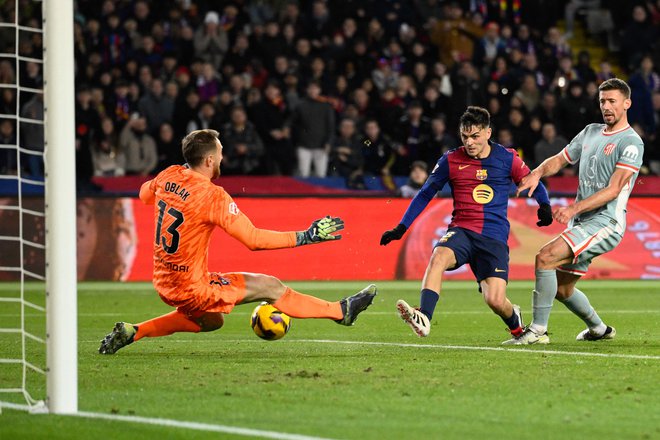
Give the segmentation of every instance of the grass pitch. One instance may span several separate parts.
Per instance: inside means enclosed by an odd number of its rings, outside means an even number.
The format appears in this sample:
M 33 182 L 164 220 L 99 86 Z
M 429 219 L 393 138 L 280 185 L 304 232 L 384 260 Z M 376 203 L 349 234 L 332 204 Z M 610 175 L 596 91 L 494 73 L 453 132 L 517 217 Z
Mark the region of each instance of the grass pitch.
M 29 414 L 4 407 L 0 420 L 0 439 L 157 438 L 326 438 L 341 439 L 438 438 L 588 438 L 643 439 L 660 438 L 660 287 L 659 281 L 589 281 L 580 283 L 603 319 L 617 328 L 617 339 L 592 343 L 574 341 L 585 325 L 556 301 L 550 324 L 550 346 L 504 348 L 499 344 L 508 337 L 503 324 L 484 304 L 473 282 L 446 282 L 429 338 L 418 339 L 393 312 L 397 297 L 417 303 L 419 282 L 380 282 L 378 298 L 351 329 L 323 320 L 294 320 L 290 333 L 280 341 L 269 342 L 258 339 L 249 328 L 249 316 L 254 305 L 239 306 L 227 317 L 223 329 L 212 333 L 178 334 L 164 338 L 144 339 L 108 357 L 97 354 L 99 341 L 118 320 L 138 322 L 169 311 L 148 284 L 84 283 L 79 286 L 79 408 L 91 418 Z M 308 282 L 289 284 L 297 290 L 335 300 L 362 288 L 366 283 Z M 511 282 L 508 296 L 522 306 L 525 319 L 531 319 L 531 282 Z M 0 363 L 0 388 L 20 384 L 20 369 Z M 0 358 L 20 355 L 20 340 L 5 334 L 0 341 Z M 0 308 L 0 328 L 16 324 L 17 309 Z M 29 390 L 38 397 L 44 387 L 39 378 L 29 380 Z M 16 285 L 0 283 L 0 293 L 7 295 Z M 18 396 L 0 395 L 0 400 L 24 403 Z M 35 362 L 44 361 L 34 349 Z M 41 319 L 28 314 L 26 321 Z

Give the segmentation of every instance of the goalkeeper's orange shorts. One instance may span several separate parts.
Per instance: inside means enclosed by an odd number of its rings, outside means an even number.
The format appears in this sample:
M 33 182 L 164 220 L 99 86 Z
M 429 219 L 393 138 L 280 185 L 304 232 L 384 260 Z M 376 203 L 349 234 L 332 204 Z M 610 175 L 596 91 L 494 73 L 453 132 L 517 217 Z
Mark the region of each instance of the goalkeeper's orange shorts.
M 173 295 L 164 295 L 159 293 L 162 300 L 169 305 L 177 308 L 178 311 L 187 315 L 194 317 L 206 312 L 218 312 L 226 314 L 231 312 L 235 305 L 239 303 L 244 299 L 246 292 L 245 277 L 240 273 L 209 273 L 210 278 L 208 284 L 200 284 L 191 288 L 186 289 L 185 292 L 178 292 Z

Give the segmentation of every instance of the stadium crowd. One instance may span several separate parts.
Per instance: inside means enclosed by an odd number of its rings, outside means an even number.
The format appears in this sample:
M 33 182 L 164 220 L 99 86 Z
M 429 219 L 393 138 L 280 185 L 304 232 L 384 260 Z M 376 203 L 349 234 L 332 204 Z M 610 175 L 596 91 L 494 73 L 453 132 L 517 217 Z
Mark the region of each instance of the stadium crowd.
M 575 52 L 556 23 L 568 13 L 572 31 L 574 14 L 593 1 L 495 0 L 448 1 L 436 0 L 363 0 L 334 2 L 319 0 L 208 1 L 204 0 L 76 0 L 75 27 L 77 172 L 82 183 L 96 176 L 151 175 L 182 160 L 180 141 L 190 130 L 208 128 L 219 129 L 224 148 L 223 174 L 232 175 L 342 176 L 350 188 L 363 188 L 365 176 L 378 176 L 393 190 L 391 176 L 409 175 L 413 162 L 426 173 L 445 150 L 458 146 L 457 119 L 468 105 L 481 105 L 491 112 L 494 141 L 514 147 L 531 167 L 559 151 L 585 124 L 602 121 L 597 100 L 597 84 L 613 76 L 610 61 L 621 65 L 628 76 L 634 103 L 628 119 L 646 143 L 645 173 L 660 173 L 660 44 L 660 1 L 598 2 L 620 32 L 616 37 L 619 44 L 619 60 L 598 60 L 601 68 L 593 70 L 589 51 Z M 37 88 L 42 84 L 42 64 L 22 61 L 18 73 L 12 60 L 0 59 L 0 113 L 13 114 L 18 104 L 21 116 L 38 120 L 43 114 L 42 94 L 23 92 L 17 105 L 16 89 L 1 84 L 15 84 L 18 77 L 22 87 Z M 18 41 L 5 28 L 0 34 L 1 52 L 40 57 L 42 35 L 23 31 Z M 38 150 L 43 147 L 43 133 L 23 121 L 20 132 L 22 145 Z M 0 119 L 0 144 L 16 142 L 15 121 L 5 118 Z M 10 150 L 0 150 L 0 171 L 14 173 L 18 163 Z M 28 155 L 22 164 L 28 174 L 39 175 L 44 169 L 35 156 Z M 22 25 L 39 27 L 39 13 L 36 9 L 18 18 Z M 0 5 L 0 22 L 14 21 L 13 1 Z

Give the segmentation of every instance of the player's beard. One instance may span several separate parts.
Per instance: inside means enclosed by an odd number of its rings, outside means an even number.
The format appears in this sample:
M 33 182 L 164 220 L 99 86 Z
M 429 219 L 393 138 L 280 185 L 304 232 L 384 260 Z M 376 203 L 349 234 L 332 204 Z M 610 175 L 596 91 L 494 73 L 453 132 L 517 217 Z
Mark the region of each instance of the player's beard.
M 608 115 L 611 119 L 610 118 L 608 123 L 608 119 L 607 119 L 605 114 L 602 114 L 603 120 L 606 125 L 610 128 L 611 128 L 618 124 L 621 118 L 616 118 L 616 116 L 614 113 L 610 113 L 612 114 Z
M 218 166 L 214 171 L 212 178 L 212 179 L 216 179 L 220 177 L 221 173 L 221 169 L 219 164 Z

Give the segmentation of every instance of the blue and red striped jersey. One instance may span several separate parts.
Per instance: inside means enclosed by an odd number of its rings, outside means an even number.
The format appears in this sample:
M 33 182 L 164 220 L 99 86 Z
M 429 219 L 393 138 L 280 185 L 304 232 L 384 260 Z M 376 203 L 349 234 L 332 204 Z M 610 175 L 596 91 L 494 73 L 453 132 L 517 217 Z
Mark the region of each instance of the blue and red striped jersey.
M 461 227 L 507 243 L 510 227 L 507 217 L 508 198 L 513 184 L 517 184 L 531 171 L 514 150 L 495 143 L 491 143 L 491 152 L 485 159 L 476 159 L 467 155 L 463 146 L 449 151 L 440 158 L 428 179 L 418 194 L 412 201 L 403 217 L 401 223 L 409 227 L 437 193 L 448 183 L 450 187 L 454 204 L 450 227 Z M 538 203 L 549 203 L 548 193 L 540 182 L 533 195 Z

